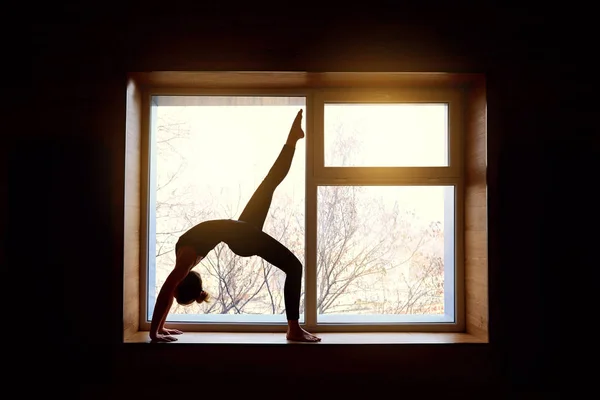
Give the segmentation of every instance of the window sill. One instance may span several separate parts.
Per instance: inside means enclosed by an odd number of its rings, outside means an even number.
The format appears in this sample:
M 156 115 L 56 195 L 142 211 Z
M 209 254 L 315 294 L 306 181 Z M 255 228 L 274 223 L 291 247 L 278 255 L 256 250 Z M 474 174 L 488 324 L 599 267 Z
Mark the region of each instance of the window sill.
M 323 340 L 317 345 L 331 344 L 352 345 L 375 344 L 443 344 L 466 343 L 487 343 L 487 341 L 474 335 L 463 333 L 412 333 L 403 332 L 399 333 L 317 333 Z M 295 342 L 288 342 L 283 333 L 246 333 L 202 332 L 187 332 L 182 335 L 177 336 L 178 341 L 168 344 L 274 344 L 306 344 Z M 140 331 L 125 339 L 124 343 L 151 343 L 147 331 Z

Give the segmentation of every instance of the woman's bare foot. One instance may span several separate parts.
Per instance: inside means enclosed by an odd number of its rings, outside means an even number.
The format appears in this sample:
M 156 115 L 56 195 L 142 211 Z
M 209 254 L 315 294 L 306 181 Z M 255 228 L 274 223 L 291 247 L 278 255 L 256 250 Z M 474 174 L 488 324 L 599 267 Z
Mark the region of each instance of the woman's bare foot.
M 322 339 L 308 332 L 299 326 L 298 321 L 288 321 L 288 328 L 286 336 L 286 339 L 291 341 L 306 342 L 320 342 Z
M 291 127 L 286 144 L 293 146 L 295 146 L 295 144 L 298 140 L 303 139 L 305 135 L 301 125 L 303 113 L 303 109 L 300 109 L 295 118 Z

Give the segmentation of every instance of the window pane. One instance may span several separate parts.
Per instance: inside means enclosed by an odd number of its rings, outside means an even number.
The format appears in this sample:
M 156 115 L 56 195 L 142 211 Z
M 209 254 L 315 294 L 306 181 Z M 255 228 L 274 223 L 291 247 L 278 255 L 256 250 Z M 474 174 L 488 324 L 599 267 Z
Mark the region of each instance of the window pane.
M 247 202 L 274 162 L 287 138 L 291 124 L 299 109 L 305 109 L 305 98 L 209 96 L 159 96 L 153 98 L 152 117 L 152 160 L 150 239 L 148 294 L 148 319 L 151 317 L 157 293 L 173 267 L 175 260 L 174 247 L 180 235 L 196 224 L 206 220 L 222 218 L 237 219 Z M 194 270 L 201 274 L 206 291 L 212 295 L 212 302 L 182 306 L 174 302 L 168 321 L 257 322 L 285 321 L 283 294 L 284 275 L 279 269 L 257 257 L 239 258 L 224 244 L 219 244 Z M 299 142 L 289 174 L 277 189 L 263 230 L 290 248 L 304 264 L 304 205 L 305 155 L 304 146 Z
M 454 187 L 448 186 L 319 186 L 318 191 L 317 274 L 317 307 L 318 322 L 453 322 L 454 315 Z
M 325 167 L 431 167 L 448 166 L 448 104 L 421 104 L 413 103 L 391 104 L 356 104 L 325 104 L 324 117 L 324 135 Z

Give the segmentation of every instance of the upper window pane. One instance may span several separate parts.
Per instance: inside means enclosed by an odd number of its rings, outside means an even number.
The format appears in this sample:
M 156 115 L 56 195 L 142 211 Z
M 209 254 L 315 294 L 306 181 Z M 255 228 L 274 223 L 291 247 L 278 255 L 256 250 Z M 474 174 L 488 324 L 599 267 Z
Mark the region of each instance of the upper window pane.
M 325 155 L 324 159 L 326 167 L 439 167 L 448 166 L 448 105 L 444 103 L 427 104 L 423 103 L 400 103 L 372 104 L 346 103 L 342 104 L 326 103 L 324 111 L 324 145 Z

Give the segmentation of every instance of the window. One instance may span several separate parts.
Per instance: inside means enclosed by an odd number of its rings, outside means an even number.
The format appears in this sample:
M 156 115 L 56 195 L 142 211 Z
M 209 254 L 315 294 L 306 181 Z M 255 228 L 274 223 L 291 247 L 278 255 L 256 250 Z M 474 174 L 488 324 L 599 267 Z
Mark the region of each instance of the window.
M 257 79 L 240 78 L 246 83 L 236 89 L 235 76 L 225 88 L 181 84 L 165 85 L 165 80 L 147 81 L 138 73 L 137 100 L 128 102 L 128 114 L 134 102 L 139 113 L 140 159 L 140 181 L 139 292 L 125 279 L 125 331 L 137 292 L 140 313 L 135 329 L 148 330 L 157 293 L 174 265 L 174 247 L 179 235 L 199 222 L 216 218 L 236 218 L 280 151 L 297 110 L 303 108 L 306 138 L 298 144 L 290 172 L 276 191 L 264 230 L 290 248 L 304 265 L 300 321 L 315 332 L 463 332 L 467 330 L 487 332 L 487 294 L 485 252 L 485 182 L 480 161 L 486 150 L 479 138 L 485 136 L 485 121 L 480 122 L 480 112 L 485 110 L 484 92 L 472 97 L 475 90 L 461 84 L 413 84 L 369 85 L 357 78 L 344 85 L 280 84 L 289 77 L 282 76 L 277 87 L 268 86 L 270 76 Z M 221 243 L 195 269 L 200 272 L 213 302 L 180 307 L 175 302 L 167 319 L 170 325 L 190 331 L 272 331 L 286 328 L 283 300 L 284 273 L 258 257 L 240 258 Z

